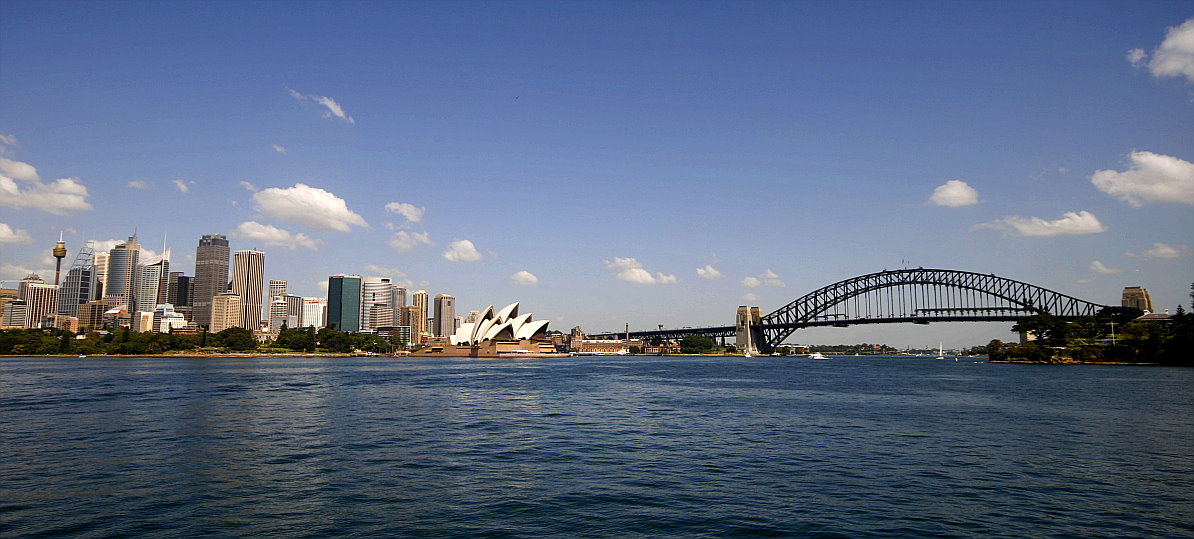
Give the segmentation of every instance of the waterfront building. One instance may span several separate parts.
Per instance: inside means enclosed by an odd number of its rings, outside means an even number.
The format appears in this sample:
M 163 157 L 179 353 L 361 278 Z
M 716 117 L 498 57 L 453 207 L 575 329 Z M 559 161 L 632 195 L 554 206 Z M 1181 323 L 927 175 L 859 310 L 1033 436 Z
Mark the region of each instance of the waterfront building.
M 18 289 L 0 288 L 0 313 L 3 313 L 7 304 L 18 299 Z M 2 314 L 0 314 L 0 326 L 8 326 L 7 322 L 5 322 Z
M 428 293 L 424 290 L 419 290 L 412 295 L 412 306 L 416 308 L 417 315 L 413 315 L 409 323 L 412 328 L 412 332 L 418 343 L 425 343 L 425 336 L 429 333 L 428 318 Z
M 188 323 L 184 315 L 176 311 L 173 305 L 167 303 L 156 306 L 152 320 L 152 328 L 154 332 L 161 333 L 171 333 L 173 330 L 187 327 Z
M 302 327 L 312 327 L 317 330 L 325 327 L 328 301 L 324 298 L 302 297 L 302 308 L 300 318 L 300 323 Z
M 1124 307 L 1134 308 L 1149 312 L 1154 312 L 1153 303 L 1150 295 L 1147 289 L 1139 286 L 1132 286 L 1123 288 L 1121 304 Z
M 470 357 L 555 357 L 561 355 L 546 336 L 547 320 L 533 320 L 531 314 L 519 315 L 517 301 L 495 313 L 492 305 L 483 311 L 477 323 L 463 325 L 448 337 L 445 344 L 436 343 L 429 347 L 411 354 L 419 356 Z
M 111 307 L 103 300 L 91 300 L 79 306 L 79 312 L 78 316 L 81 329 L 101 329 L 104 325 L 104 314 Z
M 23 290 L 19 299 L 25 302 L 26 312 L 23 327 L 28 328 L 39 328 L 45 326 L 45 318 L 55 314 L 58 306 L 58 285 L 46 284 L 37 279 L 38 282 L 30 282 L 22 281 Z
M 240 295 L 231 292 L 227 292 L 213 297 L 212 299 L 209 331 L 216 333 L 232 327 L 243 327 L 242 320 L 243 312 L 242 299 Z
M 192 308 L 192 319 L 197 325 L 210 328 L 213 296 L 226 292 L 228 285 L 229 257 L 230 253 L 228 240 L 224 235 L 208 234 L 201 237 L 196 251 L 193 295 L 190 304 Z
M 10 328 L 25 328 L 28 310 L 25 300 L 13 299 L 6 302 L 3 306 L 2 317 L 0 317 L 0 325 Z
M 396 317 L 401 312 L 403 307 L 407 306 L 407 291 L 406 287 L 399 285 L 395 285 L 392 292 L 392 308 Z
M 365 277 L 362 279 L 360 328 L 361 332 L 374 332 L 377 327 L 393 325 L 392 315 L 393 311 L 393 285 L 390 278 L 384 277 Z M 389 320 L 373 320 L 372 315 L 376 307 L 385 307 L 389 312 Z
M 104 298 L 118 299 L 121 303 L 128 304 L 130 308 L 135 307 L 136 279 L 137 266 L 139 262 L 140 246 L 135 233 L 125 243 L 119 244 L 109 250 L 104 293 Z
M 265 253 L 255 250 L 239 250 L 234 252 L 231 285 L 230 290 L 241 297 L 241 302 L 242 313 L 240 327 L 255 331 L 260 328 L 264 286 L 264 271 Z
M 452 335 L 456 332 L 455 299 L 452 295 L 438 294 L 433 299 L 434 315 L 432 332 L 435 337 L 447 337 Z
M 329 277 L 327 312 L 327 327 L 342 332 L 360 332 L 360 321 L 362 277 L 354 275 L 336 275 Z
M 288 305 L 285 299 L 281 296 L 272 296 L 269 304 L 268 319 L 270 332 L 278 333 L 284 323 L 289 328 L 294 326 L 287 319 L 288 315 L 287 310 Z
M 408 347 L 411 343 L 412 334 L 410 326 L 400 325 L 398 326 L 382 327 L 378 328 L 377 333 L 389 339 L 394 345 L 402 347 Z

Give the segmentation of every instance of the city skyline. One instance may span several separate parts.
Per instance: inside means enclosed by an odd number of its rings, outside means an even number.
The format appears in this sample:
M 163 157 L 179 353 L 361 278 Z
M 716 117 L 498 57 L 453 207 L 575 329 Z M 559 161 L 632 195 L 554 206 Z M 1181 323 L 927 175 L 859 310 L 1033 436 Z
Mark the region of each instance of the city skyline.
M 773 311 L 801 295 L 845 278 L 898 267 L 939 267 L 995 274 L 1115 306 L 1125 286 L 1147 287 L 1158 311 L 1189 304 L 1194 218 L 1194 14 L 1185 2 L 1023 5 L 915 3 L 771 4 L 455 4 L 342 3 L 338 12 L 307 3 L 170 4 L 5 2 L 0 8 L 0 279 L 13 284 L 31 271 L 53 280 L 53 245 L 64 230 L 68 264 L 88 239 L 104 252 L 136 231 L 149 258 L 163 235 L 175 253 L 169 268 L 199 280 L 194 244 L 203 234 L 224 234 L 234 250 L 258 249 L 269 254 L 264 279 L 285 279 L 296 296 L 326 297 L 329 275 L 388 276 L 395 285 L 455 295 L 461 312 L 521 300 L 561 329 L 577 325 L 598 331 L 732 324 L 739 304 Z M 1012 336 L 1005 323 L 799 331 L 796 341 L 968 345 Z

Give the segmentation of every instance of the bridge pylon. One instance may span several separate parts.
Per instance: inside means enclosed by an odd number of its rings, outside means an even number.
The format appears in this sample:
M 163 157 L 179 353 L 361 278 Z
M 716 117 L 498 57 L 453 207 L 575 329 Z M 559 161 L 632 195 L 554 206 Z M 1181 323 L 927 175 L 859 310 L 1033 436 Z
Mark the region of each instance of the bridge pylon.
M 739 306 L 736 312 L 735 332 L 737 349 L 745 354 L 756 355 L 770 352 L 762 326 L 762 313 L 760 307 Z

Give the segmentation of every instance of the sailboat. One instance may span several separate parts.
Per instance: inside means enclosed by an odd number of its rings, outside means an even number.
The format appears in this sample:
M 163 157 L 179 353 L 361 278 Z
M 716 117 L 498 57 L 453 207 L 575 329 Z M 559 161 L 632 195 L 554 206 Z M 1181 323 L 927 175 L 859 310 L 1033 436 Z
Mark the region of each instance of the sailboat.
M 935 359 L 939 360 L 943 360 L 944 359 L 943 350 L 943 343 L 939 341 L 939 355 Z

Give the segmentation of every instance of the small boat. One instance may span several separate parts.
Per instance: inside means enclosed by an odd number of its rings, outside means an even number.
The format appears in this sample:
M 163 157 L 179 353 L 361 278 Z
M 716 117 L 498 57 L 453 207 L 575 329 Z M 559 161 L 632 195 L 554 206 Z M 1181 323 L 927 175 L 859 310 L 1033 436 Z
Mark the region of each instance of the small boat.
M 811 352 L 808 357 L 811 359 L 816 360 L 825 360 L 830 359 L 819 352 Z
M 943 360 L 944 359 L 943 350 L 943 344 L 939 342 L 939 353 L 937 357 L 935 359 L 939 360 Z

